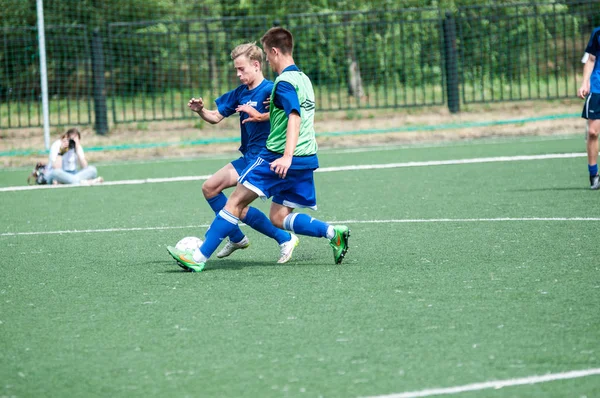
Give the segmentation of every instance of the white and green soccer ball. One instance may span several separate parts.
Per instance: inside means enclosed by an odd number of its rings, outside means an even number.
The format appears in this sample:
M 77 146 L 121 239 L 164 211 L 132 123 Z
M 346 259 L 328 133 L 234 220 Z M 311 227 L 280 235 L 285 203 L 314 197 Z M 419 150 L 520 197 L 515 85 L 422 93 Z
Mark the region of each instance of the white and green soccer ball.
M 182 239 L 177 242 L 176 247 L 176 249 L 184 251 L 186 250 L 190 250 L 194 251 L 195 250 L 201 246 L 203 242 L 200 238 L 191 236 L 190 237 L 186 237 Z

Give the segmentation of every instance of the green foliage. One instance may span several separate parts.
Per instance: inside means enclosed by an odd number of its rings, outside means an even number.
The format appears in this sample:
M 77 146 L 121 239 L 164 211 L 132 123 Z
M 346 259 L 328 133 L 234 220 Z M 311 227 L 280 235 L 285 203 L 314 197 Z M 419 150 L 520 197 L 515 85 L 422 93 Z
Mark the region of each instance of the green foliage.
M 5 0 L 0 0 L 0 8 L 3 12 L 0 15 L 0 26 L 4 27 L 15 26 L 34 26 L 37 24 L 36 3 L 33 1 Z
M 458 40 L 461 53 L 462 69 L 466 81 L 477 81 L 491 77 L 515 82 L 533 78 L 541 78 L 555 74 L 561 67 L 557 61 L 569 60 L 561 66 L 564 71 L 577 67 L 577 57 L 573 58 L 573 49 L 577 48 L 578 55 L 583 52 L 579 33 L 588 13 L 571 12 L 566 4 L 532 4 L 517 4 L 507 7 L 486 6 L 461 9 L 457 20 L 459 36 Z
M 442 86 L 444 81 L 444 34 L 442 22 L 447 10 L 455 17 L 461 77 L 465 83 L 485 80 L 520 83 L 527 79 L 541 79 L 571 72 L 580 66 L 573 54 L 581 52 L 582 42 L 581 31 L 586 35 L 595 20 L 597 2 L 590 0 L 567 3 L 544 0 L 535 3 L 522 3 L 516 0 L 498 0 L 482 6 L 480 0 L 379 0 L 313 0 L 305 2 L 282 0 L 277 4 L 242 0 L 208 0 L 201 2 L 178 0 L 45 0 L 46 43 L 50 95 L 57 97 L 90 97 L 93 89 L 92 35 L 98 28 L 102 39 L 106 81 L 105 94 L 123 97 L 145 96 L 168 103 L 168 93 L 192 90 L 213 97 L 239 83 L 232 72 L 229 54 L 232 47 L 243 42 L 258 41 L 264 32 L 276 23 L 293 31 L 296 41 L 295 58 L 298 64 L 313 80 L 315 84 L 339 96 L 346 90 L 350 93 L 353 79 L 359 78 L 364 86 L 401 88 L 401 92 L 414 91 L 426 85 Z M 0 50 L 0 98 L 27 101 L 38 98 L 40 92 L 35 1 L 0 0 L 0 25 L 5 27 Z

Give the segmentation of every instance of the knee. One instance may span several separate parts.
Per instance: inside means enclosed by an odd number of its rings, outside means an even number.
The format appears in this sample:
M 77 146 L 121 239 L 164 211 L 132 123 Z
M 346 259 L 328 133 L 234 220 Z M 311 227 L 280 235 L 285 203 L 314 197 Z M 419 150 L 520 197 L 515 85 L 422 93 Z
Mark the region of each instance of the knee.
M 597 140 L 599 135 L 599 132 L 600 128 L 595 127 L 593 128 L 589 128 L 588 133 L 588 139 L 591 140 Z
M 96 178 L 97 174 L 97 168 L 94 166 L 90 166 L 92 165 L 88 166 L 88 170 L 89 169 L 91 174 L 93 174 L 93 177 L 91 178 Z
M 219 192 L 216 186 L 208 181 L 205 181 L 202 186 L 202 192 L 205 198 L 209 199 L 217 195 Z

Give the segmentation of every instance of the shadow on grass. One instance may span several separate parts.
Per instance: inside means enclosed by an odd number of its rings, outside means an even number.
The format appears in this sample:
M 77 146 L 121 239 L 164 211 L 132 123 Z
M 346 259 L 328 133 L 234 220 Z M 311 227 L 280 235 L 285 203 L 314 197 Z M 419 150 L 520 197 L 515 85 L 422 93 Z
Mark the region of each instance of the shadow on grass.
M 238 271 L 248 267 L 276 267 L 311 266 L 322 266 L 327 264 L 327 259 L 324 258 L 321 260 L 312 256 L 301 255 L 296 258 L 292 258 L 288 263 L 283 264 L 279 264 L 274 261 L 268 261 L 241 259 L 218 259 L 210 260 L 202 272 L 207 272 L 220 270 L 231 271 Z M 149 263 L 153 265 L 170 267 L 161 272 L 166 273 L 173 273 L 190 272 L 180 267 L 173 259 L 167 259 L 163 260 L 156 260 Z
M 264 260 L 244 258 L 228 258 L 220 259 L 216 258 L 209 260 L 202 272 L 219 271 L 239 271 L 245 268 L 250 267 L 311 267 L 309 266 L 321 267 L 325 265 L 329 265 L 330 257 L 330 253 L 328 249 L 323 253 L 305 252 L 295 253 L 290 261 L 284 264 L 277 264 L 277 256 L 270 260 Z M 161 272 L 168 273 L 190 272 L 180 267 L 171 257 L 152 261 L 146 264 L 168 268 Z

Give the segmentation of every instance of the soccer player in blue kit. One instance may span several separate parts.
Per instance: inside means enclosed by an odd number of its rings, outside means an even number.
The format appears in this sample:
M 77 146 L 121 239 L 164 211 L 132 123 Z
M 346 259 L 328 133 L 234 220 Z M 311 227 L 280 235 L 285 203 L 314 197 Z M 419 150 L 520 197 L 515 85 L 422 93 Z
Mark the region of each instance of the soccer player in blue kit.
M 272 91 L 273 82 L 264 78 L 262 70 L 262 64 L 264 57 L 262 49 L 252 42 L 236 46 L 230 54 L 241 85 L 216 99 L 217 110 L 206 109 L 202 98 L 192 98 L 188 104 L 189 108 L 210 124 L 215 124 L 234 114 L 239 112 L 241 133 L 241 145 L 239 149 L 243 156 L 229 163 L 212 175 L 202 186 L 202 193 L 216 215 L 222 210 L 228 200 L 222 190 L 235 186 L 239 176 L 244 169 L 255 161 L 260 151 L 265 147 L 270 128 L 269 116 L 265 103 Z M 280 247 L 280 255 L 278 263 L 286 263 L 291 257 L 294 249 L 298 243 L 298 238 L 293 234 L 275 227 L 266 216 L 256 208 L 250 207 L 246 213 L 242 221 L 254 229 L 276 240 Z M 250 242 L 237 225 L 228 233 L 229 241 L 223 249 L 217 253 L 217 258 L 227 257 L 236 250 L 248 248 Z
M 598 139 L 600 131 L 600 62 L 597 62 L 597 57 L 600 56 L 600 27 L 596 27 L 593 31 L 585 51 L 589 55 L 583 67 L 583 81 L 581 86 L 578 91 L 577 95 L 586 100 L 583 108 L 582 117 L 587 119 L 587 144 L 588 168 L 590 179 L 590 189 L 595 190 L 600 189 L 600 177 L 598 171 Z
M 343 225 L 334 226 L 301 213 L 293 213 L 294 208 L 307 208 L 316 209 L 316 195 L 313 176 L 314 170 L 318 168 L 317 147 L 314 128 L 315 96 L 311 81 L 295 64 L 293 57 L 293 35 L 282 27 L 273 27 L 260 39 L 272 70 L 278 74 L 271 94 L 269 107 L 271 126 L 266 145 L 254 163 L 248 166 L 240 175 L 237 186 L 224 207 L 217 215 L 206 233 L 202 246 L 194 251 L 179 250 L 169 246 L 167 250 L 180 266 L 189 271 L 198 272 L 203 270 L 207 261 L 225 237 L 237 228 L 239 220 L 244 221 L 250 208 L 248 206 L 257 198 L 272 198 L 270 219 L 275 226 L 302 235 L 327 238 L 333 250 L 335 264 L 341 264 L 348 249 L 349 228 Z

